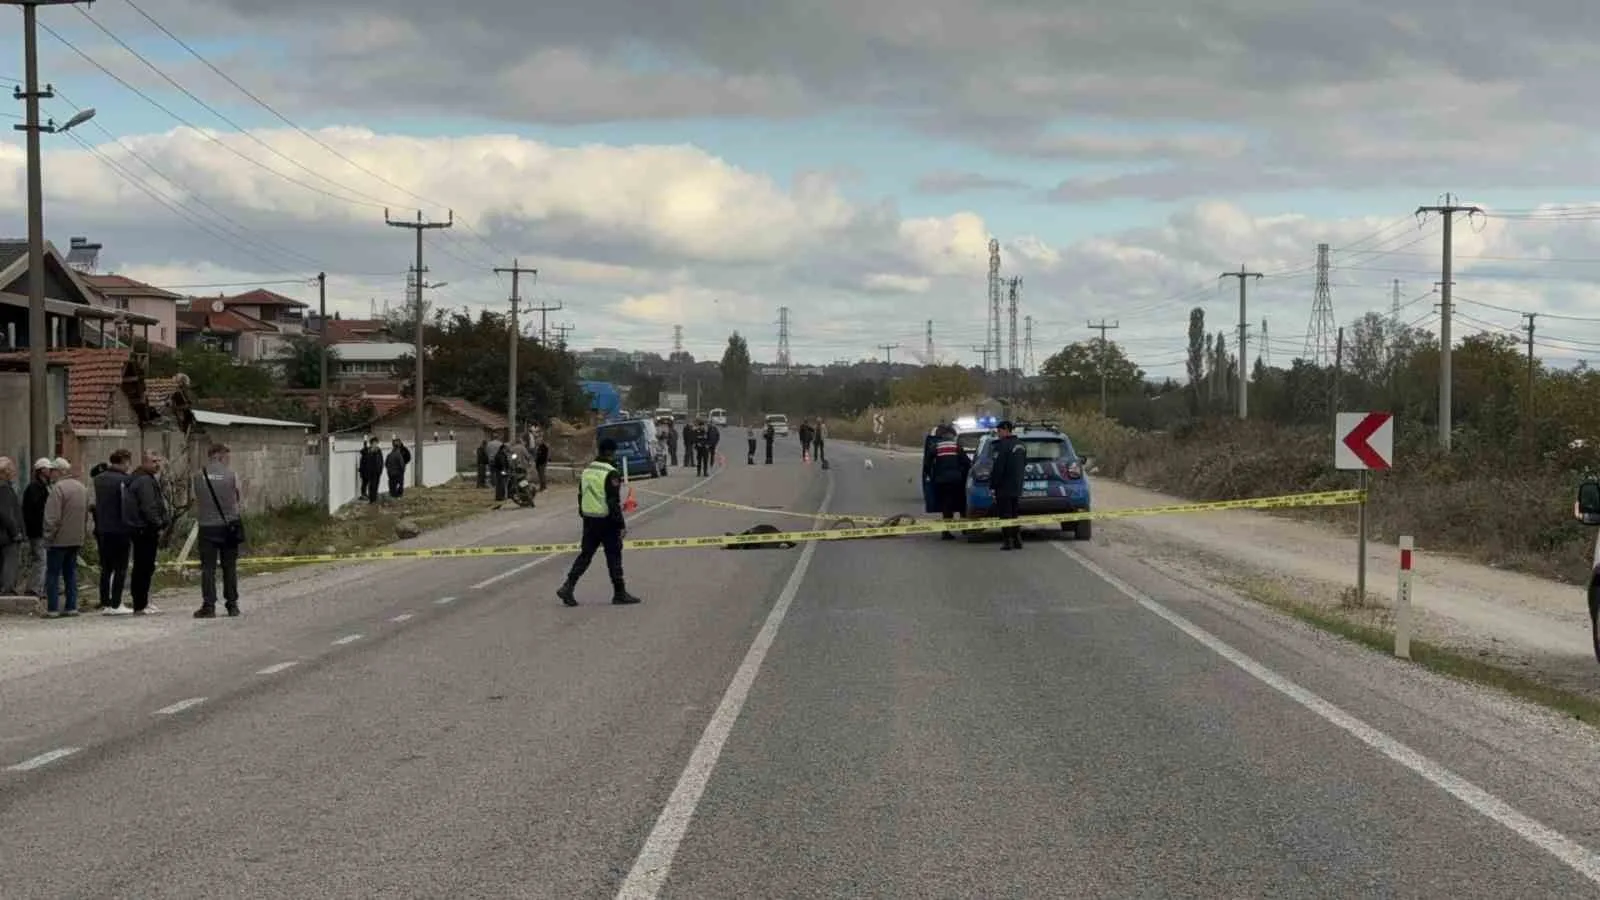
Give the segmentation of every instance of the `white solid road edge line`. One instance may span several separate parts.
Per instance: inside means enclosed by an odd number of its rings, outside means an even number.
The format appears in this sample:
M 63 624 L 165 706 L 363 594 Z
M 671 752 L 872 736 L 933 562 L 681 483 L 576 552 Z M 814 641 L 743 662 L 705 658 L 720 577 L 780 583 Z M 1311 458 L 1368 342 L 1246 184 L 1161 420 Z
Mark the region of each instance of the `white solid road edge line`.
M 298 664 L 298 661 L 286 661 L 269 666 L 257 672 L 258 675 L 271 675 L 279 673 L 288 669 Z
M 83 748 L 67 747 L 54 750 L 44 753 L 22 762 L 8 767 L 8 771 L 21 772 L 34 770 L 79 752 Z
M 1507 803 L 1436 762 L 1277 673 L 1113 575 L 1077 551 L 1060 544 L 1054 544 L 1060 551 L 1150 612 L 1163 619 L 1242 670 L 1466 804 L 1473 811 L 1501 825 L 1551 855 L 1591 881 L 1600 885 L 1600 855 L 1553 829 L 1516 810 Z
M 470 586 L 471 590 L 481 590 L 530 570 L 555 558 L 555 555 L 546 555 L 518 565 L 506 571 L 490 577 Z M 726 470 L 725 466 L 704 479 L 677 493 L 669 496 L 656 503 L 646 507 L 634 515 L 636 519 L 652 512 L 703 487 L 715 479 Z
M 350 634 L 333 641 L 332 644 L 336 646 L 349 644 L 361 639 L 363 635 L 359 634 Z
M 205 702 L 207 698 L 203 697 L 194 697 L 179 701 L 156 711 L 154 715 L 173 715 L 184 711 L 199 705 Z
M 776 635 L 799 589 L 817 546 L 816 541 L 805 544 L 799 559 L 704 731 L 677 783 L 617 895 L 618 900 L 654 900 L 666 881 L 674 858 L 722 751 Z M 833 496 L 834 482 L 830 475 L 817 517 L 825 514 Z

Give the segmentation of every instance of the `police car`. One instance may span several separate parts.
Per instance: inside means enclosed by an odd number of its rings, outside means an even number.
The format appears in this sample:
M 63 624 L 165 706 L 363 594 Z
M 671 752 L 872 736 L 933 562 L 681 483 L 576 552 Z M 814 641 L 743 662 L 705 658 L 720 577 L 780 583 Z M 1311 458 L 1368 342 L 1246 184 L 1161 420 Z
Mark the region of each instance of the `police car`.
M 957 434 L 956 440 L 960 449 L 970 457 L 976 452 L 984 436 L 993 432 L 998 420 L 993 416 L 957 418 L 953 424 Z
M 1085 473 L 1090 458 L 1079 455 L 1066 434 L 1050 422 L 1024 423 L 1018 422 L 1013 432 L 1027 450 L 1023 492 L 1019 505 L 1019 515 L 1023 516 L 1090 511 L 1092 507 L 1090 486 Z M 999 435 L 987 431 L 980 439 L 966 487 L 968 519 L 993 516 L 994 498 L 988 481 L 994 462 L 994 448 Z M 1092 520 L 1061 522 L 1062 531 L 1071 531 L 1077 540 L 1090 540 L 1092 533 Z M 969 539 L 975 536 L 975 532 L 968 532 Z

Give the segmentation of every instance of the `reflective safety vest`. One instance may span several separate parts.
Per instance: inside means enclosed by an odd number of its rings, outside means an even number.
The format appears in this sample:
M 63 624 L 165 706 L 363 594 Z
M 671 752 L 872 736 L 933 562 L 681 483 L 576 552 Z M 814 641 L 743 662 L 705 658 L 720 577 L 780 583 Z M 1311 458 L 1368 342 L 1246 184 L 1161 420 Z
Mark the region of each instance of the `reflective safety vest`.
M 602 460 L 595 460 L 586 467 L 580 478 L 580 515 L 589 518 L 606 518 L 611 514 L 606 494 L 606 483 L 609 477 L 617 471 L 611 464 Z

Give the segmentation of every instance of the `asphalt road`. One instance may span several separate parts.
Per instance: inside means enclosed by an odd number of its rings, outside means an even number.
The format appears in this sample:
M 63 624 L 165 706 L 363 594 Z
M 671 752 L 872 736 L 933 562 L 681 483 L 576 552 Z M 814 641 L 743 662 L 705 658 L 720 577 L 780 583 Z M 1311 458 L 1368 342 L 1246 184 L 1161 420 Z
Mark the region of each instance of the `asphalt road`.
M 1142 567 L 1135 548 L 1082 544 L 1040 532 L 1022 553 L 925 538 L 825 543 L 797 549 L 639 551 L 628 556 L 629 586 L 645 603 L 613 608 L 600 559 L 578 589 L 582 606 L 567 610 L 552 595 L 569 560 L 480 559 L 383 564 L 317 574 L 298 595 L 250 605 L 244 619 L 188 622 L 94 658 L 0 681 L 0 895 L 6 898 L 663 897 L 1565 897 L 1597 894 L 1600 861 L 1586 846 L 1600 830 L 1591 806 L 1600 771 L 1593 733 L 1302 631 Z M 733 464 L 690 495 L 776 510 L 736 511 L 676 499 L 634 522 L 632 537 L 720 534 L 763 521 L 794 529 L 820 508 L 855 513 L 918 512 L 913 462 L 835 442 L 831 473 L 800 463 L 791 440 L 774 466 Z M 495 543 L 570 539 L 575 526 L 567 508 L 520 518 Z M 677 472 L 649 489 L 680 493 L 696 480 Z

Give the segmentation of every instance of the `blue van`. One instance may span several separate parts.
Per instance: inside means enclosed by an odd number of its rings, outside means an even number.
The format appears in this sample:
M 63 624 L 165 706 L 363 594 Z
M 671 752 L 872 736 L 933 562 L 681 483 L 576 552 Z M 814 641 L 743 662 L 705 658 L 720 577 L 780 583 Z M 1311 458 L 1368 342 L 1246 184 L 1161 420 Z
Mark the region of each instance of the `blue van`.
M 609 437 L 617 443 L 617 453 L 615 462 L 620 471 L 625 465 L 629 477 L 665 477 L 668 472 L 668 457 L 666 445 L 657 438 L 655 423 L 647 419 L 633 419 L 603 424 L 596 429 L 596 442 Z

